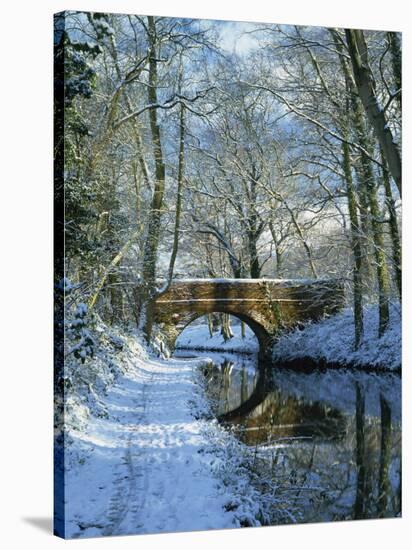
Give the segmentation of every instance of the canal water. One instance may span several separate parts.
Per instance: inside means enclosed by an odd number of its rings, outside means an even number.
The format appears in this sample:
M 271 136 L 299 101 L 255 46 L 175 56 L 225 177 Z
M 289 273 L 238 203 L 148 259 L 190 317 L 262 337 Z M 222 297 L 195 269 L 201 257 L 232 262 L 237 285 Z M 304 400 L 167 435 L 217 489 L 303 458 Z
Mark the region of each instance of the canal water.
M 295 371 L 284 365 L 262 365 L 256 355 L 179 350 L 174 354 L 180 357 L 207 356 L 212 360 L 203 370 L 206 388 L 213 410 L 219 421 L 253 452 L 258 466 L 265 477 L 270 471 L 277 498 L 284 501 L 293 511 L 293 521 L 306 522 L 400 516 L 401 503 L 401 377 L 395 374 L 374 373 L 351 370 L 312 370 L 308 373 Z

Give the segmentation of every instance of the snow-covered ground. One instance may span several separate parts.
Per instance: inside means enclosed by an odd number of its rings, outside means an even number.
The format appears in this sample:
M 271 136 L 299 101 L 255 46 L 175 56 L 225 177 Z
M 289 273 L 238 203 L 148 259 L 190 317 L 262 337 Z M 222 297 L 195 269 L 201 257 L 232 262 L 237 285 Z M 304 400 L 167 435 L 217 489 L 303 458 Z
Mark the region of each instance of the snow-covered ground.
M 66 538 L 229 528 L 244 525 L 259 525 L 262 517 L 258 492 L 251 486 L 242 458 L 242 444 L 220 427 L 210 414 L 197 368 L 206 359 L 188 360 L 163 360 L 150 358 L 135 337 L 102 333 L 104 351 L 83 365 L 68 361 L 68 376 L 73 384 L 67 398 L 66 415 L 65 504 Z
M 401 316 L 399 307 L 392 306 L 391 311 L 391 319 L 390 324 L 382 337 L 378 339 L 378 312 L 377 307 L 364 308 L 364 340 L 358 350 L 354 350 L 354 334 L 353 313 L 350 309 L 346 309 L 334 316 L 315 323 L 308 323 L 304 328 L 285 333 L 276 344 L 273 351 L 273 357 L 276 361 L 289 360 L 306 357 L 316 360 L 324 360 L 330 363 L 348 365 L 381 367 L 390 370 L 398 370 L 401 365 Z
M 179 336 L 176 342 L 176 348 L 194 349 L 203 350 L 215 350 L 245 352 L 254 353 L 259 351 L 259 345 L 257 339 L 252 330 L 246 325 L 245 338 L 241 338 L 241 325 L 235 325 L 231 327 L 234 337 L 225 342 L 224 338 L 219 331 L 215 332 L 211 338 L 207 324 L 201 324 L 187 327 Z
M 65 538 L 215 529 L 295 521 L 299 514 L 277 488 L 276 480 L 255 470 L 256 457 L 252 448 L 248 448 L 218 424 L 211 413 L 199 368 L 207 362 L 208 358 L 162 360 L 149 355 L 136 333 L 117 330 L 98 323 L 92 328 L 95 353 L 75 358 L 69 341 L 65 369 L 66 400 L 65 405 Z M 353 323 L 351 311 L 347 311 L 282 336 L 274 349 L 274 359 L 279 360 L 309 357 L 335 363 L 384 366 L 393 370 L 400 366 L 400 317 L 394 308 L 391 314 L 391 325 L 381 339 L 377 338 L 377 311 L 372 309 L 365 314 L 365 341 L 359 351 L 352 351 Z M 232 349 L 257 352 L 257 342 L 250 328 L 242 341 L 239 325 L 232 328 L 237 336 L 225 344 L 219 332 L 211 339 L 205 324 L 187 328 L 178 340 L 181 347 Z M 299 378 L 291 376 L 287 380 L 280 379 L 279 384 L 300 394 Z M 321 387 L 314 374 L 308 382 L 318 388 L 313 397 L 328 389 L 328 381 Z M 330 374 L 330 383 L 337 386 L 336 371 Z

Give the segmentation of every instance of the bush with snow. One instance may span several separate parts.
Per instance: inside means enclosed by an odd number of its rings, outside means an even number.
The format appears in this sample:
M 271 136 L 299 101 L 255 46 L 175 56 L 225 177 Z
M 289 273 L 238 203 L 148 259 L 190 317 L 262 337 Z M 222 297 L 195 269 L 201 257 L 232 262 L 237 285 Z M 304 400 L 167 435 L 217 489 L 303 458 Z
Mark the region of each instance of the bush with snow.
M 107 414 L 107 409 L 104 398 L 108 390 L 136 357 L 147 357 L 147 352 L 142 342 L 136 333 L 130 330 L 109 327 L 95 314 L 92 321 L 87 315 L 87 307 L 81 303 L 75 307 L 73 318 L 65 321 L 65 359 L 63 375 L 64 397 L 63 409 L 60 413 L 62 419 L 58 424 L 57 439 L 64 429 L 64 443 L 66 450 L 71 446 L 74 434 L 85 430 L 91 415 L 98 418 L 105 418 Z M 81 459 L 76 453 L 66 453 L 66 459 L 69 464 Z M 56 394 L 56 402 L 60 401 L 63 396 Z
M 389 370 L 399 369 L 401 365 L 401 318 L 400 311 L 394 304 L 391 308 L 390 324 L 382 337 L 378 338 L 378 306 L 370 306 L 364 309 L 364 337 L 358 350 L 354 350 L 354 324 L 353 311 L 348 308 L 337 314 L 317 322 L 307 323 L 303 328 L 299 328 L 282 335 L 274 347 L 273 354 L 275 361 L 289 360 L 301 358 L 310 358 L 314 360 L 323 360 L 330 363 L 368 367 L 368 366 L 385 368 Z
M 70 320 L 67 322 L 69 333 L 72 338 L 76 343 L 70 348 L 69 353 L 73 353 L 74 357 L 84 363 L 87 357 L 93 357 L 96 343 L 88 326 L 87 312 L 88 313 L 87 305 L 83 303 L 79 303 L 76 308 L 74 315 L 74 319 Z

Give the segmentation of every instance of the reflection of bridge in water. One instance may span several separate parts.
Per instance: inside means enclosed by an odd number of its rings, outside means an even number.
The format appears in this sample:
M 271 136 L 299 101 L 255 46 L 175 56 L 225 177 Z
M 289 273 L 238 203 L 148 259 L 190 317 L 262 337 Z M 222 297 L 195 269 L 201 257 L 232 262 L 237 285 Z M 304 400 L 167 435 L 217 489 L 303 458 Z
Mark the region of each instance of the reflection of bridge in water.
M 218 418 L 222 423 L 237 426 L 239 430 L 239 437 L 248 445 L 263 444 L 281 439 L 289 440 L 305 438 L 327 441 L 341 439 L 346 432 L 346 421 L 345 414 L 338 409 L 317 401 L 309 402 L 291 395 L 286 395 L 276 387 L 269 370 L 261 363 L 252 391 L 245 400 L 245 390 L 243 383 L 240 389 L 240 406 L 220 414 Z M 224 365 L 221 375 L 223 379 L 223 386 L 228 388 L 229 384 L 225 383 L 225 376 L 231 376 L 231 370 L 228 365 Z
M 177 338 L 184 328 L 197 318 L 210 313 L 225 313 L 235 316 L 250 326 L 259 341 L 260 355 L 264 357 L 280 329 L 291 328 L 304 321 L 320 319 L 323 315 L 336 312 L 343 304 L 344 296 L 342 283 L 335 280 L 292 280 L 260 279 L 182 279 L 173 281 L 165 292 L 156 298 L 152 303 L 155 322 L 160 326 L 166 336 L 169 347 L 173 349 Z

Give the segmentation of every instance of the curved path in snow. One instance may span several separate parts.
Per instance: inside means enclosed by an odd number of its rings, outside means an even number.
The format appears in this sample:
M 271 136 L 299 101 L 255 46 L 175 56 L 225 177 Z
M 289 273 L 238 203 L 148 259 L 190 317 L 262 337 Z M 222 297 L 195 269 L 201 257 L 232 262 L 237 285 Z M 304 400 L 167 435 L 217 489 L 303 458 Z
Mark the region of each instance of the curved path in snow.
M 234 527 L 239 525 L 233 512 L 224 508 L 231 498 L 226 489 L 212 473 L 211 463 L 215 457 L 205 433 L 206 420 L 195 420 L 196 407 L 202 400 L 195 379 L 194 370 L 199 361 L 143 361 L 139 360 L 112 386 L 104 400 L 108 414 L 106 418 L 90 418 L 87 431 L 75 438 L 73 450 L 90 453 L 84 465 L 68 468 L 66 497 L 71 506 L 66 509 L 67 537 L 82 537 L 213 529 Z

